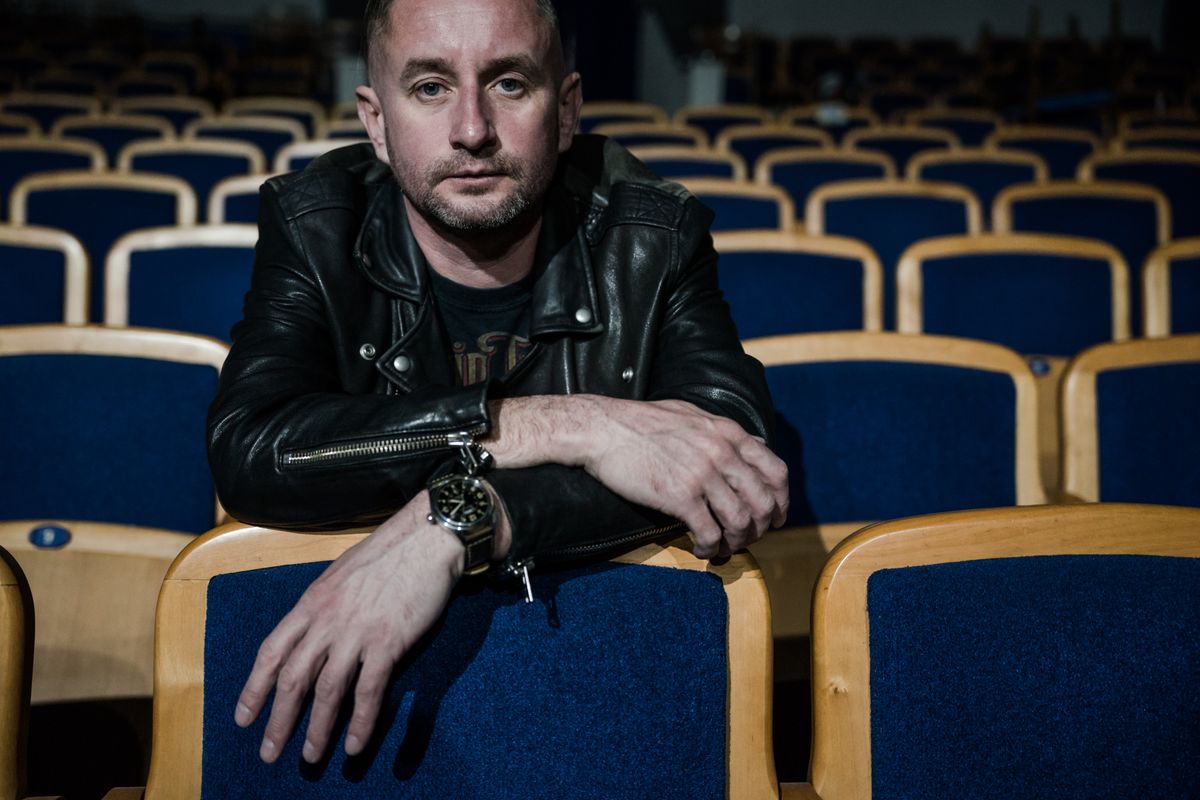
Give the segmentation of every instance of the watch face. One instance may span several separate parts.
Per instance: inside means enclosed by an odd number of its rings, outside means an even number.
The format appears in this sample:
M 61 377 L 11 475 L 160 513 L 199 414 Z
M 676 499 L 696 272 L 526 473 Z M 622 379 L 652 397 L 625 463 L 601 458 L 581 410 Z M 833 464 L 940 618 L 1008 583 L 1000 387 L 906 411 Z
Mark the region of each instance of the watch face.
M 483 520 L 490 515 L 492 508 L 491 498 L 485 488 L 477 482 L 468 479 L 452 480 L 441 486 L 433 499 L 436 511 L 444 518 L 458 526 L 470 527 Z

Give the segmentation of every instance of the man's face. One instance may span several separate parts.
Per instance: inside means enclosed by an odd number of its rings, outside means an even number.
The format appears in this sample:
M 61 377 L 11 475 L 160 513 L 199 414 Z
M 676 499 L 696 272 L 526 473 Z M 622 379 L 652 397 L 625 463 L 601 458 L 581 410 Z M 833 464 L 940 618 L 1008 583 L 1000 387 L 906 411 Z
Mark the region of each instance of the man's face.
M 552 178 L 558 155 L 570 146 L 580 100 L 577 74 L 560 79 L 554 33 L 538 14 L 531 0 L 394 0 L 387 26 L 371 44 L 371 87 L 359 87 L 359 111 L 379 158 L 389 163 L 411 206 L 425 217 L 457 232 L 490 231 L 506 227 L 529 209 L 537 208 Z

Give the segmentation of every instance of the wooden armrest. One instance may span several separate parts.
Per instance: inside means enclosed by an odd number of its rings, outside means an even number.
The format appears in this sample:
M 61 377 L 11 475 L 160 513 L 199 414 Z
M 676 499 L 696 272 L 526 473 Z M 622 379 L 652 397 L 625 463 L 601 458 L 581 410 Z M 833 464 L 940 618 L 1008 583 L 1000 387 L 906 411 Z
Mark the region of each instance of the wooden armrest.
M 145 787 L 118 787 L 110 790 L 101 800 L 142 800 L 145 794 Z
M 820 796 L 810 783 L 780 783 L 780 794 L 781 800 L 821 800 Z

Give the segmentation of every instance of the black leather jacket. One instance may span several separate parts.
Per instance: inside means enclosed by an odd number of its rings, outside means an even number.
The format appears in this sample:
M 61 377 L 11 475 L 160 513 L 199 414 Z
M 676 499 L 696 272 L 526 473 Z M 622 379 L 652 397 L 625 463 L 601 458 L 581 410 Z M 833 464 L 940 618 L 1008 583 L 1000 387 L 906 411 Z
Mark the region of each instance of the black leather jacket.
M 410 232 L 399 188 L 367 144 L 344 148 L 315 161 L 307 170 L 270 180 L 262 189 L 259 238 L 252 283 L 208 419 L 209 455 L 221 503 L 238 520 L 280 528 L 323 530 L 373 523 L 395 512 L 455 455 L 446 438 L 457 432 L 483 433 L 489 430 L 488 399 L 506 396 L 588 393 L 647 400 L 679 398 L 733 419 L 758 436 L 769 437 L 771 407 L 760 364 L 743 353 L 716 281 L 716 257 L 707 228 L 712 214 L 677 185 L 660 181 L 614 142 L 582 135 L 561 162 L 549 196 L 536 256 L 530 331 L 533 346 L 506 381 L 463 388 L 455 385 L 452 355 L 427 285 L 426 262 Z M 511 557 L 553 560 L 624 546 L 659 534 L 670 519 L 617 497 L 580 468 L 548 465 L 524 469 L 495 469 L 488 477 L 507 507 L 515 533 Z

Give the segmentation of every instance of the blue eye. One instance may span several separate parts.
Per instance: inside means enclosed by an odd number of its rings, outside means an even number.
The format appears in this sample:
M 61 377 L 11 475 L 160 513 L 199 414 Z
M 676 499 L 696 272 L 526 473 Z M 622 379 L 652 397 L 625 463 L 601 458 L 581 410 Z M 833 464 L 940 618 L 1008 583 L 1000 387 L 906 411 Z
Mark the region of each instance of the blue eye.
M 428 98 L 437 97 L 441 92 L 442 88 L 440 84 L 428 82 L 418 86 L 418 93 L 422 96 Z
M 522 83 L 519 80 L 511 78 L 506 78 L 499 81 L 498 86 L 503 92 L 510 93 L 515 93 L 519 92 L 524 88 Z

